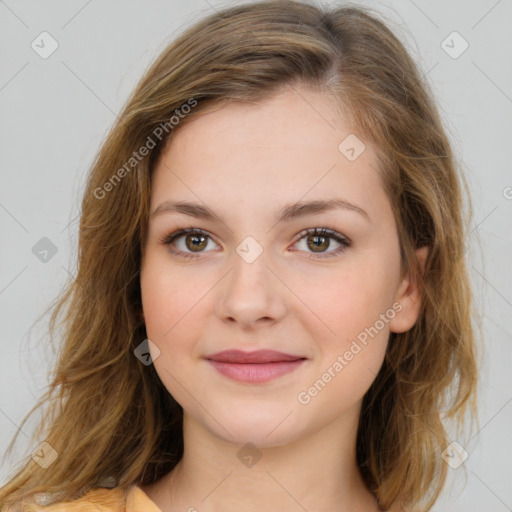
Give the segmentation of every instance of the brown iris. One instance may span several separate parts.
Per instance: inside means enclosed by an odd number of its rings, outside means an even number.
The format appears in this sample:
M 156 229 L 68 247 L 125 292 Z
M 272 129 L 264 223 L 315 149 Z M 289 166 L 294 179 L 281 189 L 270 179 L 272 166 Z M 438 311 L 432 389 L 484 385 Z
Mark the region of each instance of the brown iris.
M 316 235 L 312 235 L 308 237 L 308 247 L 316 252 L 322 252 L 320 251 L 316 251 L 316 249 L 327 249 L 329 246 L 329 237 L 322 236 Z M 324 241 L 323 242 L 318 243 L 319 239 L 320 240 Z M 315 240 L 311 242 L 310 243 L 311 239 Z
M 207 244 L 207 238 L 209 237 L 202 235 L 192 234 L 186 236 L 186 244 L 187 248 L 194 252 L 198 252 L 205 248 Z

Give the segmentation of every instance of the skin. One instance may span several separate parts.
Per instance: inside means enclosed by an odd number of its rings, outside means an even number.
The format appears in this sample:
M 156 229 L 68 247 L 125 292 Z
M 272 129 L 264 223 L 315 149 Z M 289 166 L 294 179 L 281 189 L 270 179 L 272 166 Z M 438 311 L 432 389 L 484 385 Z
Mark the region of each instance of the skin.
M 200 219 L 171 211 L 151 217 L 141 270 L 143 312 L 149 338 L 161 353 L 152 352 L 155 368 L 164 385 L 184 409 L 184 457 L 172 472 L 142 490 L 165 512 L 197 509 L 203 512 L 281 510 L 349 511 L 353 512 L 378 510 L 376 500 L 363 483 L 356 464 L 355 443 L 362 399 L 383 363 L 390 332 L 408 331 L 417 320 L 420 305 L 418 284 L 401 274 L 398 234 L 391 208 L 378 174 L 375 148 L 360 135 L 367 149 L 352 163 L 337 148 L 353 130 L 344 122 L 329 95 L 304 88 L 287 88 L 259 105 L 231 104 L 180 126 L 157 163 L 152 178 L 151 212 L 167 200 L 196 202 L 211 208 L 223 221 Z M 307 357 L 307 362 L 293 372 L 266 383 L 251 384 L 232 381 L 218 372 L 203 357 L 230 347 L 248 351 L 266 348 Z M 308 390 L 350 347 L 356 336 L 399 303 L 402 309 L 352 358 L 307 404 L 299 403 L 298 394 Z M 342 198 L 365 210 L 369 218 L 353 210 L 336 209 L 276 223 L 273 216 L 287 203 Z M 203 228 L 210 236 L 196 253 L 185 235 L 166 246 L 161 240 L 179 228 Z M 320 239 L 320 250 L 310 247 L 316 236 L 300 233 L 307 228 L 330 228 L 351 241 L 350 246 L 338 254 L 333 253 L 341 245 L 331 238 Z M 253 237 L 264 251 L 250 264 L 235 251 L 247 236 Z M 236 452 L 250 441 L 249 454 L 262 458 L 250 468 L 239 460 Z M 422 265 L 426 256 L 424 248 L 416 253 Z M 190 260 L 170 250 L 192 254 Z

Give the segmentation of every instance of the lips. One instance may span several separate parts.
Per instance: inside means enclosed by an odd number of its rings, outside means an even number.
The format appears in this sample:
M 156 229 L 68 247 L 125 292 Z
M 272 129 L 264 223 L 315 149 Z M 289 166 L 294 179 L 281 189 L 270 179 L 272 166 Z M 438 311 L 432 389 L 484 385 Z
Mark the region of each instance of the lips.
M 238 350 L 226 350 L 206 357 L 206 359 L 221 362 L 246 364 L 251 363 L 256 364 L 271 363 L 295 361 L 306 358 L 302 356 L 288 354 L 272 350 L 261 350 L 249 352 L 245 352 Z
M 261 350 L 250 352 L 245 352 L 237 350 L 226 350 L 206 357 L 206 360 L 222 375 L 232 380 L 251 384 L 264 383 L 285 375 L 292 372 L 303 364 L 307 358 L 301 356 L 289 354 L 271 350 Z

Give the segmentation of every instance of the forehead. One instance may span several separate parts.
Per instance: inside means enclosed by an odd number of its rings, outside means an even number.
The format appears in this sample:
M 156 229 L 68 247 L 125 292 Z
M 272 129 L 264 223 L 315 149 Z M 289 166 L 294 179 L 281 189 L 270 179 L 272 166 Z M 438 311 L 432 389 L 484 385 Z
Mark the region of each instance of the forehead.
M 184 199 L 209 198 L 213 195 L 228 200 L 236 199 L 252 206 L 269 203 L 333 197 L 339 191 L 342 196 L 349 196 L 354 201 L 367 202 L 368 195 L 383 195 L 374 149 L 361 134 L 356 134 L 341 114 L 334 99 L 326 94 L 305 89 L 289 88 L 258 104 L 231 103 L 186 123 L 176 131 L 156 165 L 152 182 L 152 205 L 170 197 Z M 346 154 L 347 144 L 353 146 L 359 155 L 356 159 L 349 159 Z

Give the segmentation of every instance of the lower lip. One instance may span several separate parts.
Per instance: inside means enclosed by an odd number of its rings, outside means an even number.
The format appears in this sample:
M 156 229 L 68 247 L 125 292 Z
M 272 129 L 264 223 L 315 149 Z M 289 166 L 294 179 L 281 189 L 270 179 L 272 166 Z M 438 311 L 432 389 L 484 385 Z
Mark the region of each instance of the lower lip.
M 240 382 L 255 383 L 261 383 L 269 381 L 289 373 L 298 368 L 301 364 L 305 362 L 305 358 L 300 360 L 275 362 L 269 363 L 232 363 L 208 360 L 220 373 L 232 379 Z

